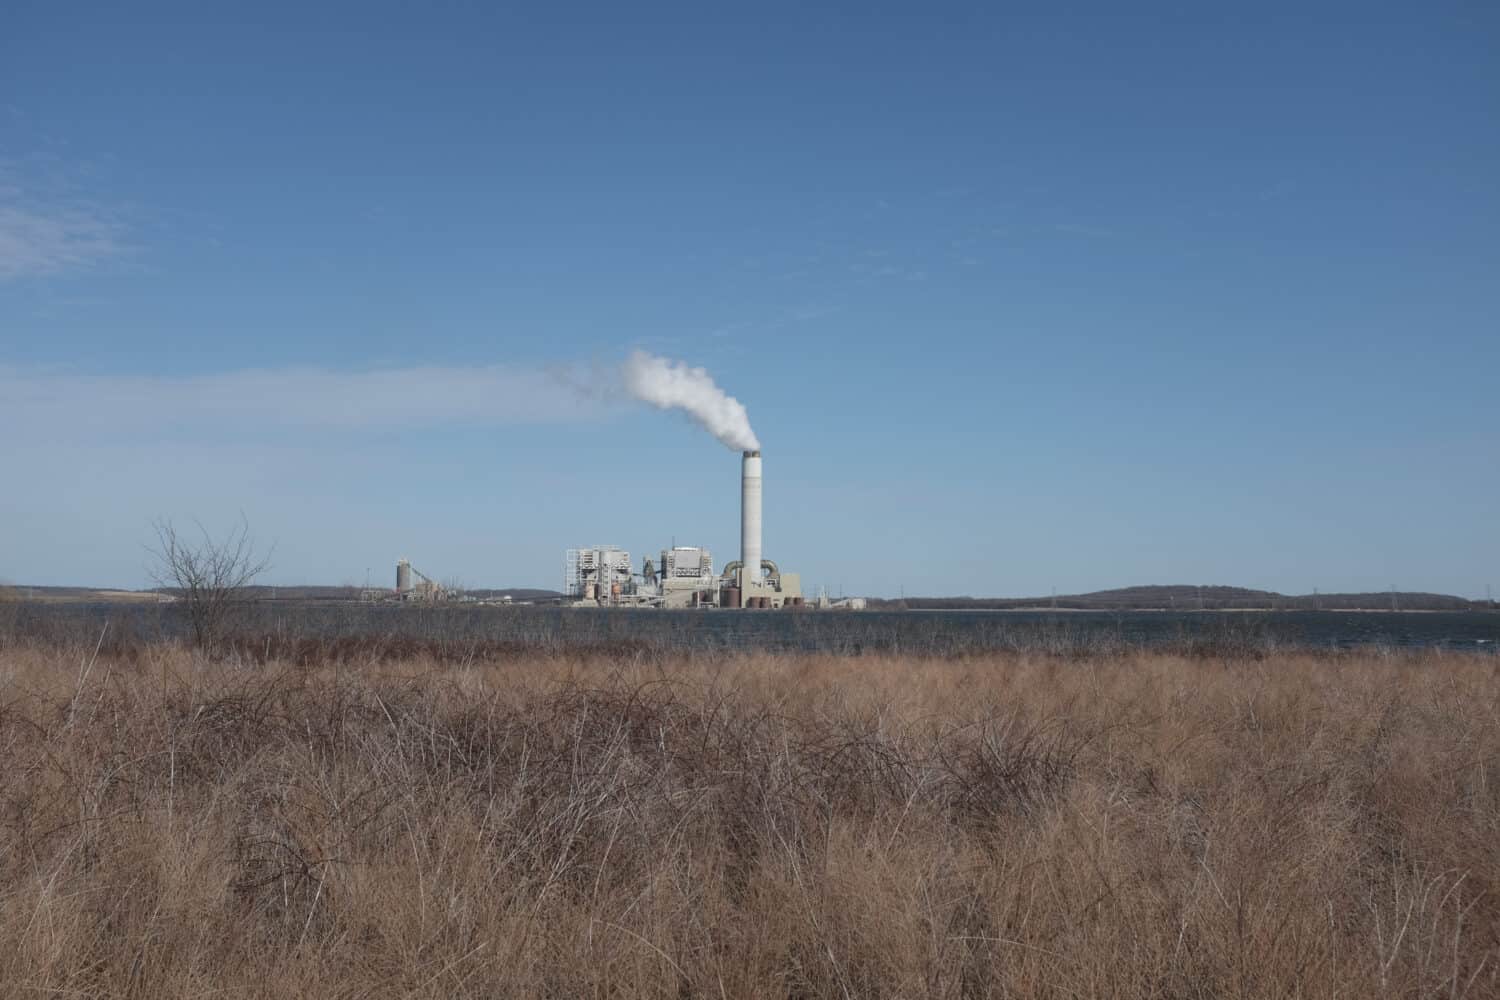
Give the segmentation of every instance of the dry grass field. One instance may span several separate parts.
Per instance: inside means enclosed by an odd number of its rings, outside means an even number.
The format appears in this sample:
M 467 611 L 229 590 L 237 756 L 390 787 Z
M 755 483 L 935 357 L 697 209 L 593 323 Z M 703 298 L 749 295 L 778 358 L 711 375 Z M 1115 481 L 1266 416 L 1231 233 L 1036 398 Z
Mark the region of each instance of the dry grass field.
M 23 646 L 0 649 L 0 995 L 7 997 L 1495 997 L 1500 989 L 1500 658 L 1432 655 L 1190 660 L 1151 655 L 1077 660 L 1015 655 L 955 660 L 807 657 L 514 656 L 446 663 L 417 655 L 310 665 L 209 663 L 174 645 L 104 653 Z

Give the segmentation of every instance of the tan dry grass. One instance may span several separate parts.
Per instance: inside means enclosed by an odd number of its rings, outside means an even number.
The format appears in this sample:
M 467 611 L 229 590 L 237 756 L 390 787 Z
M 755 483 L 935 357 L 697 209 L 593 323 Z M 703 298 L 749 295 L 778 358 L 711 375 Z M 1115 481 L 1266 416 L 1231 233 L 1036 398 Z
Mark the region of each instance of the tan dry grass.
M 1215 664 L 1149 656 L 1087 663 L 999 656 L 958 661 L 810 657 L 521 659 L 447 666 L 420 660 L 323 669 L 223 666 L 162 645 L 120 661 L 25 648 L 0 651 L 0 993 L 6 996 L 1450 997 L 1500 994 L 1500 794 L 1500 659 L 1446 656 L 1302 658 Z

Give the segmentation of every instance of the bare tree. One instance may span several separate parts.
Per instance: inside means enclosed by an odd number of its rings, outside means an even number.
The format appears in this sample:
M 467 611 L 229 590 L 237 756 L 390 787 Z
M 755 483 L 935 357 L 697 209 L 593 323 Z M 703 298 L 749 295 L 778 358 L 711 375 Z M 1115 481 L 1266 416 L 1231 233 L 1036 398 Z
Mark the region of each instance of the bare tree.
M 149 549 L 155 561 L 149 570 L 152 580 L 160 587 L 173 591 L 184 604 L 195 643 L 202 649 L 216 648 L 225 638 L 243 604 L 246 589 L 269 565 L 270 550 L 261 551 L 242 513 L 238 525 L 230 529 L 222 539 L 216 539 L 195 519 L 196 535 L 180 533 L 169 519 L 159 519 L 152 524 L 157 537 L 157 547 Z

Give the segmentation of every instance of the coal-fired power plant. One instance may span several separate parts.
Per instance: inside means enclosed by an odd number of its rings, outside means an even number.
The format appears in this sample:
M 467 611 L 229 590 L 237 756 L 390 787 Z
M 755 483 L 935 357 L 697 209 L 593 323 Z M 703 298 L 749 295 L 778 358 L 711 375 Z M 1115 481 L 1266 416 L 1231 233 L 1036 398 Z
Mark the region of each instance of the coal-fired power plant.
M 762 458 L 759 450 L 746 450 L 742 456 L 741 499 L 741 556 L 744 576 L 749 581 L 759 581 L 761 577 L 762 545 Z
M 752 429 L 744 405 L 721 389 L 705 369 L 636 350 L 626 359 L 620 371 L 623 388 L 633 397 L 658 409 L 684 412 L 722 444 L 741 455 L 740 558 L 729 563 L 716 581 L 709 549 L 699 546 L 675 546 L 661 550 L 660 567 L 647 557 L 638 575 L 630 570 L 629 554 L 613 546 L 594 546 L 568 550 L 565 557 L 565 593 L 574 603 L 673 608 L 687 607 L 764 609 L 801 607 L 804 603 L 798 575 L 781 572 L 774 562 L 764 558 L 762 546 L 762 460 L 759 440 Z M 606 565 L 614 567 L 612 578 L 604 581 Z
M 782 572 L 776 563 L 764 557 L 762 547 L 762 459 L 760 449 L 748 449 L 741 453 L 740 559 L 729 562 L 715 578 L 710 550 L 701 546 L 674 546 L 660 550 L 660 560 L 644 559 L 639 573 L 634 572 L 629 552 L 614 545 L 580 546 L 565 553 L 564 582 L 565 598 L 576 606 L 604 606 L 678 608 L 791 609 L 805 606 L 798 574 Z
M 601 543 L 570 548 L 564 554 L 563 606 L 690 609 L 794 609 L 806 606 L 798 574 L 782 572 L 776 562 L 765 557 L 763 546 L 763 467 L 760 441 L 752 428 L 744 404 L 721 389 L 705 369 L 636 350 L 619 367 L 620 388 L 636 399 L 660 410 L 684 413 L 724 446 L 740 456 L 740 558 L 729 561 L 717 575 L 709 547 L 673 544 L 659 549 L 659 559 L 643 558 L 638 572 L 628 549 Z M 448 601 L 508 603 L 512 598 L 466 592 L 457 586 L 442 586 L 403 559 L 398 562 L 394 592 L 371 587 L 368 578 L 360 599 L 431 602 Z M 691 498 L 695 509 L 701 508 L 696 475 L 691 475 L 692 490 L 655 490 L 652 498 Z M 728 482 L 724 491 L 724 529 L 728 528 Z M 816 608 L 836 607 L 820 593 Z

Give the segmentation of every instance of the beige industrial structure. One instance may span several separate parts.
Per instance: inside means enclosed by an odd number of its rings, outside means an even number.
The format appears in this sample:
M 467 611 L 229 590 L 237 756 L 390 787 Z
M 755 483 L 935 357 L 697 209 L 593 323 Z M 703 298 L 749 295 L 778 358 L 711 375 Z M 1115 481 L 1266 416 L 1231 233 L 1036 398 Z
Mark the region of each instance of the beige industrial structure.
M 413 567 L 408 560 L 402 559 L 397 562 L 395 597 L 399 601 L 433 603 L 445 600 L 448 596 L 447 590 L 441 585 Z M 413 574 L 420 579 L 414 584 L 412 580 Z
M 712 558 L 708 549 L 694 546 L 676 546 L 661 551 L 659 570 L 653 575 L 653 568 L 648 558 L 643 569 L 643 582 L 647 584 L 655 583 L 655 591 L 660 599 L 660 606 L 667 608 L 707 607 L 716 604 L 717 589 L 713 571 Z
M 612 545 L 596 545 L 567 551 L 565 555 L 565 569 L 564 592 L 566 597 L 582 604 L 606 605 L 623 603 L 622 599 L 635 593 L 629 552 Z

